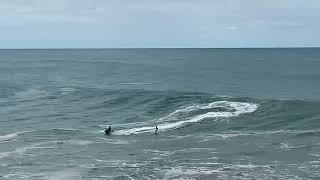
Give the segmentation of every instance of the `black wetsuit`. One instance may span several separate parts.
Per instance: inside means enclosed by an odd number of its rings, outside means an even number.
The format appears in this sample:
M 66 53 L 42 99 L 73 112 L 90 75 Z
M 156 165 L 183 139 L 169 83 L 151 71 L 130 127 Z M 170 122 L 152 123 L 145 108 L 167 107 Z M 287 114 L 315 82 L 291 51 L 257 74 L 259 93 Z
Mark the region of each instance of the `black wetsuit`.
M 157 134 L 158 130 L 158 127 L 156 126 L 155 134 Z
M 111 127 L 109 125 L 109 128 L 104 131 L 106 135 L 111 135 Z

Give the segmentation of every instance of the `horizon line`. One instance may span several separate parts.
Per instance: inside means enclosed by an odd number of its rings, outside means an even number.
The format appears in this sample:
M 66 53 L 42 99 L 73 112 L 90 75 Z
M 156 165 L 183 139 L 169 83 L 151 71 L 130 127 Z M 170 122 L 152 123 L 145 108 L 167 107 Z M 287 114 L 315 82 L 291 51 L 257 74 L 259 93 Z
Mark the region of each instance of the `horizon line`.
M 96 47 L 76 48 L 69 47 L 65 48 L 0 48 L 0 50 L 90 50 L 99 49 L 103 50 L 103 49 L 107 50 L 108 49 L 112 50 L 129 49 L 299 49 L 316 48 L 320 48 L 320 46 L 300 46 L 302 47 L 296 46 L 298 47 Z

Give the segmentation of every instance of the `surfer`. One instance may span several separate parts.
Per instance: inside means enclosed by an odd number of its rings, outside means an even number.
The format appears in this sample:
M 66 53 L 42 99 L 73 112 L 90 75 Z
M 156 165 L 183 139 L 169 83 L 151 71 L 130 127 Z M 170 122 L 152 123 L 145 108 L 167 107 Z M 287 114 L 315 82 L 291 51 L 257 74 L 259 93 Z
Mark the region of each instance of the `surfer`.
M 158 127 L 156 126 L 155 133 L 157 136 L 158 128 Z
M 112 129 L 111 131 L 111 126 L 109 126 L 109 128 L 104 131 L 105 133 L 105 135 L 111 135 Z

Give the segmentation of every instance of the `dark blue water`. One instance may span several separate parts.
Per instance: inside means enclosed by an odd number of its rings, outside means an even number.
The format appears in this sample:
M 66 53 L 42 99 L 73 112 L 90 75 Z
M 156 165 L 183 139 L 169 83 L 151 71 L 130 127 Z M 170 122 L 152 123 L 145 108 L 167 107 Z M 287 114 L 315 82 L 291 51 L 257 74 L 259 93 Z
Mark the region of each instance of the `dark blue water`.
M 320 48 L 305 48 L 303 49 L 113 49 L 71 50 L 0 50 L 0 179 L 172 179 L 320 179 L 320 172 Z M 114 131 L 111 136 L 106 136 L 102 133 L 110 124 Z M 154 134 L 156 125 L 159 129 L 158 134 Z

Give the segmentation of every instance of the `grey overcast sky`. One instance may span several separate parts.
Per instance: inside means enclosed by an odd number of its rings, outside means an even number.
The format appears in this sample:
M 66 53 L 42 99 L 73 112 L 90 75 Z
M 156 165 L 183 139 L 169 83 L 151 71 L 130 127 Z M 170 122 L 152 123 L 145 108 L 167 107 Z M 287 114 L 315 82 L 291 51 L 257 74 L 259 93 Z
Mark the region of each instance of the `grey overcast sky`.
M 291 47 L 320 46 L 320 0 L 0 0 L 0 48 L 101 48 L 156 47 L 219 47 Z

